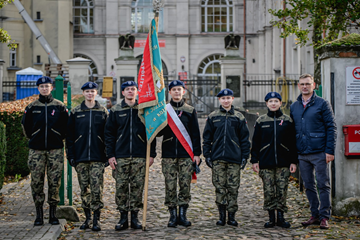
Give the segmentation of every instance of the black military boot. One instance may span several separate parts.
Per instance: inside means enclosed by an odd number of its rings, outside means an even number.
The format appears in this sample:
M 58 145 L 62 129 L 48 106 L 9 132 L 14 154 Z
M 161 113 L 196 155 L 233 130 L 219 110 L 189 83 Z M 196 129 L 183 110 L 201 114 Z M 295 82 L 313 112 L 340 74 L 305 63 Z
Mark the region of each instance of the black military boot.
M 181 205 L 183 206 L 179 206 L 179 215 L 178 224 L 186 227 L 191 226 L 191 222 L 187 220 L 186 213 L 188 206 L 186 205 Z
M 176 227 L 177 225 L 177 207 L 169 207 L 170 218 L 168 222 L 168 227 Z
M 43 219 L 43 206 L 39 206 L 37 207 L 36 208 L 36 218 L 34 222 L 34 226 L 42 226 L 44 224 Z
M 128 220 L 128 211 L 123 211 L 121 210 L 120 212 L 121 216 L 119 221 L 117 225 L 115 226 L 115 230 L 117 230 L 118 231 L 127 229 L 129 227 Z
M 49 216 L 49 223 L 53 225 L 59 225 L 60 223 L 57 217 L 56 216 L 56 205 L 50 205 Z
M 279 226 L 283 228 L 288 228 L 292 225 L 288 222 L 287 223 L 285 219 L 284 218 L 284 212 L 280 210 L 277 210 L 277 226 Z
M 265 223 L 264 226 L 266 228 L 271 228 L 275 226 L 276 219 L 275 218 L 275 210 L 270 210 L 268 211 L 269 215 L 269 222 Z
M 138 219 L 138 210 L 136 211 L 131 211 L 131 228 L 136 229 L 142 229 L 142 226 Z
M 235 212 L 228 212 L 228 219 L 227 224 L 230 225 L 234 226 L 238 226 L 238 223 L 235 219 Z
M 100 210 L 96 210 L 95 212 L 94 210 L 93 219 L 93 224 L 92 231 L 101 231 L 100 220 Z
M 84 230 L 90 228 L 90 224 L 92 223 L 91 214 L 91 210 L 87 208 L 84 208 L 84 211 L 86 218 L 84 222 L 80 227 L 81 230 Z
M 224 226 L 226 223 L 226 205 L 218 205 L 219 213 L 219 219 L 216 224 L 217 225 L 219 225 Z

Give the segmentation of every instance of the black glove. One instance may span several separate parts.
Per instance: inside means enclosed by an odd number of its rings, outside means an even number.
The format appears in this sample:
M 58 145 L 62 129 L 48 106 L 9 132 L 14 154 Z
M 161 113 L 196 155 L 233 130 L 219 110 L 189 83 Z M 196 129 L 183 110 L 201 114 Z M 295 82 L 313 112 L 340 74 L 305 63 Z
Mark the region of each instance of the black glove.
M 205 161 L 207 165 L 209 168 L 213 168 L 213 164 L 211 158 L 206 158 Z
M 75 167 L 76 165 L 76 163 L 74 159 L 72 159 L 68 160 L 68 161 L 70 165 L 70 166 Z
M 194 160 L 193 164 L 193 168 L 195 173 L 197 174 L 201 172 L 199 166 L 199 164 L 198 166 Z
M 243 158 L 245 159 L 242 159 L 241 165 L 241 169 L 242 171 L 245 167 L 247 163 L 247 159 Z
M 109 166 L 110 165 L 108 161 L 106 161 L 105 163 L 104 161 L 104 166 L 105 168 Z

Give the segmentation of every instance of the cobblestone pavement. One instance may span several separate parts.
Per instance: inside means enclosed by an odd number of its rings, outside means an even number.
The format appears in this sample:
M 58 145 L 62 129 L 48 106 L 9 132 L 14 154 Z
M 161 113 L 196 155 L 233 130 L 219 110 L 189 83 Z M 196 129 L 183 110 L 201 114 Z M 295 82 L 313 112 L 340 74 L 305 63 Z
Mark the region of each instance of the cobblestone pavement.
M 284 217 L 293 224 L 289 230 L 276 227 L 267 230 L 263 226 L 267 219 L 267 213 L 262 209 L 263 201 L 262 181 L 252 170 L 249 163 L 242 173 L 241 183 L 238 200 L 239 208 L 236 217 L 239 223 L 239 227 L 225 226 L 216 226 L 218 214 L 215 202 L 215 193 L 211 178 L 211 172 L 204 162 L 201 166 L 201 172 L 198 176 L 198 182 L 192 185 L 192 198 L 188 212 L 188 219 L 192 222 L 192 226 L 187 228 L 180 226 L 176 228 L 168 228 L 167 223 L 169 215 L 164 204 L 164 178 L 161 172 L 161 160 L 156 157 L 154 165 L 150 168 L 147 221 L 147 231 L 129 229 L 122 231 L 115 231 L 114 227 L 119 220 L 120 214 L 116 209 L 114 197 L 115 183 L 111 175 L 110 167 L 106 168 L 105 176 L 104 197 L 105 207 L 102 212 L 101 219 L 102 231 L 98 232 L 78 230 L 79 223 L 69 224 L 66 231 L 61 234 L 59 239 L 141 239 L 281 239 L 320 239 L 324 238 L 351 239 L 360 239 L 360 219 L 340 219 L 334 218 L 330 222 L 331 230 L 320 230 L 318 226 L 302 227 L 301 222 L 307 219 L 310 215 L 305 194 L 300 193 L 291 183 L 289 187 L 288 198 L 289 211 Z M 83 222 L 85 216 L 82 212 L 79 188 L 74 179 L 74 202 Z M 142 221 L 142 211 L 138 216 Z
M 3 186 L 1 190 L 2 196 L 0 199 L 0 239 L 5 240 L 32 239 L 56 239 L 64 229 L 65 221 L 60 219 L 61 225 L 52 225 L 48 223 L 48 205 L 44 203 L 44 225 L 34 227 L 33 225 L 35 218 L 35 206 L 32 199 L 30 184 L 30 178 L 29 178 L 23 180 L 18 183 L 11 183 Z M 45 186 L 45 193 L 47 193 L 47 186 Z

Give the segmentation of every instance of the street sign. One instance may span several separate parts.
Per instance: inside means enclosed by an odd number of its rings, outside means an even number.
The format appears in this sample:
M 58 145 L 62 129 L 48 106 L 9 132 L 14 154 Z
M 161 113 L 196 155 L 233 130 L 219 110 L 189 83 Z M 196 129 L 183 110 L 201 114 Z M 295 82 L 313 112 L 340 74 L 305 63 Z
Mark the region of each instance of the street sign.
M 360 105 L 360 66 L 354 66 L 352 67 L 346 67 L 346 105 Z
M 102 96 L 103 98 L 112 97 L 113 95 L 113 77 L 103 77 L 103 85 Z

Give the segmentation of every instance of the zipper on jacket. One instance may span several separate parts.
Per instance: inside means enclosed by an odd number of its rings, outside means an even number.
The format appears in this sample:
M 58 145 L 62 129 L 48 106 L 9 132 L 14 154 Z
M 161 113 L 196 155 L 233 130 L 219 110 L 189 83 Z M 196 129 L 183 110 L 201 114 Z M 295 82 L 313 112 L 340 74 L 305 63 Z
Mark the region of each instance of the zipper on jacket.
M 274 139 L 275 155 L 275 159 L 276 165 L 278 165 L 277 158 L 277 150 L 276 146 L 277 148 L 276 137 L 277 139 L 276 132 L 276 113 L 274 113 Z
M 130 107 L 130 158 L 132 158 L 132 107 Z
M 92 111 L 90 108 L 90 113 L 89 128 L 89 145 L 88 156 L 90 162 L 91 159 L 90 153 L 91 147 L 91 125 L 92 115 Z
M 47 109 L 47 102 L 45 102 L 45 149 L 47 149 L 47 132 L 48 124 Z
M 228 118 L 227 113 L 229 112 L 226 111 L 225 126 L 224 140 L 223 151 L 223 156 L 225 156 L 225 152 L 226 140 L 227 126 L 227 116 Z

